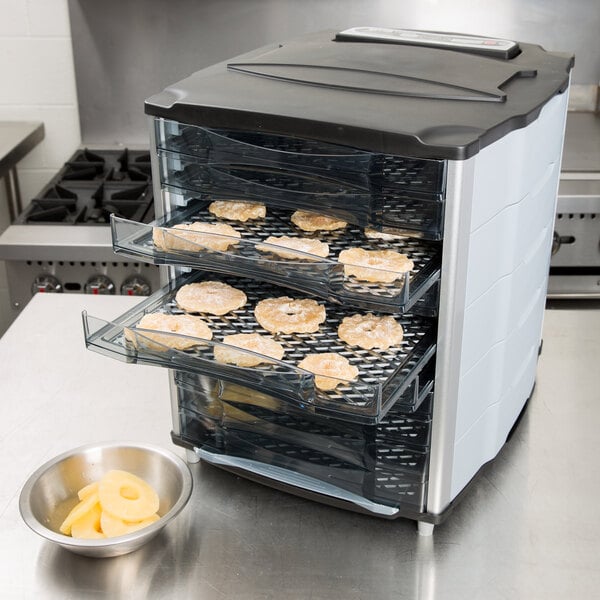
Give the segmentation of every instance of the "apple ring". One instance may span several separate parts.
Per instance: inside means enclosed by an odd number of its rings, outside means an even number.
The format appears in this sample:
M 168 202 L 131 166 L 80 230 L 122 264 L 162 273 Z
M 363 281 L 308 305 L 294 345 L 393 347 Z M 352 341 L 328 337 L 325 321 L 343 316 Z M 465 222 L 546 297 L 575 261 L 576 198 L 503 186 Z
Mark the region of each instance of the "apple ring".
M 306 370 L 315 374 L 315 384 L 317 388 L 326 391 L 334 390 L 340 384 L 351 381 L 357 378 L 359 371 L 355 366 L 351 365 L 345 357 L 337 353 L 322 353 L 318 354 L 308 354 L 298 365 L 299 368 Z
M 292 214 L 291 221 L 298 227 L 304 231 L 312 232 L 317 231 L 331 231 L 345 228 L 347 226 L 347 222 L 337 218 L 305 211 L 298 210 Z
M 178 291 L 175 297 L 178 307 L 187 312 L 198 313 L 208 313 L 214 315 L 224 315 L 245 305 L 247 301 L 247 297 L 244 292 L 227 284 L 220 281 L 201 281 L 203 282 L 189 284 L 182 286 Z
M 153 227 L 153 243 L 160 251 L 176 250 L 190 252 L 198 252 L 201 248 L 218 251 L 226 251 L 231 246 L 237 244 L 242 235 L 228 224 L 220 223 L 212 223 L 195 222 L 187 224 L 180 224 L 167 228 Z
M 254 314 L 259 324 L 266 330 L 272 333 L 309 333 L 316 332 L 326 317 L 325 307 L 312 299 L 295 299 L 287 297 L 265 299 L 258 302 L 255 308 Z
M 363 349 L 369 350 L 375 348 L 385 350 L 392 346 L 399 345 L 403 338 L 403 330 L 402 325 L 395 320 L 392 316 L 376 316 L 371 313 L 364 315 L 356 314 L 352 316 L 344 318 L 338 328 L 338 337 L 349 345 L 358 346 Z
M 214 346 L 214 355 L 216 360 L 221 363 L 233 364 L 242 367 L 251 367 L 268 362 L 268 358 L 272 358 L 277 360 L 281 360 L 284 354 L 284 348 L 281 344 L 269 337 L 256 333 L 249 334 L 237 334 L 224 336 L 223 340 L 223 344 L 251 351 L 262 355 L 262 357 L 246 352 L 241 352 L 225 346 Z
M 137 348 L 141 345 L 146 348 L 154 350 L 164 350 L 165 346 L 179 350 L 185 350 L 202 343 L 197 338 L 208 340 L 212 339 L 212 332 L 206 323 L 199 317 L 186 314 L 178 315 L 172 315 L 164 313 L 148 313 L 142 317 L 135 328 L 124 328 L 125 338 Z M 141 331 L 136 335 L 136 329 L 155 330 L 157 334 L 153 334 L 146 331 Z M 175 333 L 180 335 L 167 335 L 167 333 Z
M 250 220 L 264 218 L 266 215 L 266 208 L 264 204 L 260 203 L 236 201 L 232 200 L 218 200 L 211 203 L 208 207 L 209 212 L 219 218 L 244 222 Z
M 365 250 L 361 248 L 350 248 L 339 253 L 338 261 L 344 264 L 344 273 L 347 277 L 352 276 L 361 281 L 387 283 L 391 283 L 413 269 L 415 264 L 405 255 L 392 250 Z
M 284 259 L 301 260 L 311 260 L 310 258 L 302 256 L 295 252 L 286 252 L 283 248 L 294 250 L 324 258 L 328 256 L 329 252 L 329 248 L 328 244 L 315 239 L 284 236 L 270 236 L 261 244 L 257 245 L 257 249 L 264 252 L 270 252 Z

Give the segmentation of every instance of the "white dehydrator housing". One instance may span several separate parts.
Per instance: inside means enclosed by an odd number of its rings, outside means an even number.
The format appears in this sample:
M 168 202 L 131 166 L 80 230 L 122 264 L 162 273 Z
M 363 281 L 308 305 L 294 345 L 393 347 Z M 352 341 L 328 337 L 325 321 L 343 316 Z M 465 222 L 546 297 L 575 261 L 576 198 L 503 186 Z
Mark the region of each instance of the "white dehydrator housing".
M 537 46 L 476 37 L 362 27 L 341 33 L 323 32 L 264 48 L 203 70 L 149 100 L 157 221 L 150 226 L 112 217 L 114 251 L 142 261 L 162 265 L 165 288 L 111 324 L 83 315 L 88 348 L 128 361 L 171 368 L 174 441 L 190 450 L 188 455 L 291 492 L 350 509 L 389 518 L 402 516 L 417 519 L 424 534 L 448 514 L 456 497 L 501 448 L 533 390 L 541 336 L 572 56 L 547 53 Z M 327 319 L 314 334 L 274 334 L 287 350 L 283 359 L 248 368 L 216 362 L 213 352 L 228 334 L 261 330 L 252 312 L 260 298 L 315 296 L 327 309 Z M 212 341 L 193 340 L 176 350 L 171 337 L 135 327 L 146 312 L 182 313 L 174 297 L 182 285 L 208 279 L 220 279 L 247 292 L 248 305 L 223 316 L 202 314 L 212 331 Z M 390 284 L 367 284 L 345 274 L 336 253 L 355 246 L 404 252 L 414 260 L 415 269 Z M 207 208 L 213 200 L 264 201 L 268 216 L 244 223 L 226 221 L 240 234 L 224 249 L 212 250 L 206 239 L 173 227 L 198 221 L 220 222 Z M 335 329 L 345 316 L 369 312 L 392 315 L 405 327 L 402 345 L 385 350 L 362 350 L 339 341 Z M 341 352 L 360 372 L 328 393 L 316 387 L 313 375 L 296 366 L 308 352 Z M 265 237 L 274 234 L 317 238 L 328 243 L 333 256 L 286 258 L 264 251 Z M 289 219 L 296 208 L 338 217 L 349 223 L 343 231 L 308 233 L 296 229 Z M 365 228 L 402 235 L 394 239 L 367 238 Z

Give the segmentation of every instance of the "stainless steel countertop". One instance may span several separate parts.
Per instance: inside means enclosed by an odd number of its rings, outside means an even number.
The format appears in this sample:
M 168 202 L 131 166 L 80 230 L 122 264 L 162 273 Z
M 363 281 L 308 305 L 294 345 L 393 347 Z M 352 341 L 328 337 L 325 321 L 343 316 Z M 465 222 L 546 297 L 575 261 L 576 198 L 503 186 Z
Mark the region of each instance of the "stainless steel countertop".
M 47 460 L 61 452 L 89 442 L 117 439 L 154 442 L 183 456 L 183 451 L 171 444 L 167 374 L 164 370 L 120 363 L 85 350 L 80 315 L 82 307 L 97 317 L 112 318 L 137 302 L 136 298 L 37 294 L 0 341 L 0 437 L 2 441 L 0 503 L 0 596 L 4 599 L 163 598 L 242 599 L 384 600 L 401 598 L 478 600 L 591 598 L 600 596 L 600 520 L 598 516 L 600 439 L 600 308 L 547 310 L 536 390 L 522 421 L 495 461 L 486 467 L 448 519 L 430 538 L 417 536 L 414 522 L 380 520 L 316 504 L 245 480 L 207 465 L 191 465 L 196 485 L 189 506 L 153 543 L 130 555 L 111 559 L 92 559 L 73 555 L 40 539 L 25 526 L 18 513 L 18 493 L 29 474 Z
M 0 177 L 3 177 L 7 171 L 11 169 L 28 153 L 38 144 L 43 140 L 45 134 L 43 122 L 0 121 Z

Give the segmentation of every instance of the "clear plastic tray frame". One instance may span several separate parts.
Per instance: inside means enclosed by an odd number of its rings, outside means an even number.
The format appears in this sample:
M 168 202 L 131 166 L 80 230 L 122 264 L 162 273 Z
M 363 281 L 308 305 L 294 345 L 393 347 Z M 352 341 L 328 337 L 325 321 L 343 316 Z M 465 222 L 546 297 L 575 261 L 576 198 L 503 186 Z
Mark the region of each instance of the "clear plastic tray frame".
M 432 320 L 410 315 L 397 316 L 404 329 L 404 338 L 400 345 L 386 350 L 365 350 L 345 344 L 337 336 L 337 328 L 343 318 L 356 312 L 325 302 L 327 317 L 317 333 L 301 334 L 273 334 L 274 338 L 284 346 L 286 352 L 282 360 L 266 359 L 264 364 L 251 368 L 219 363 L 214 358 L 214 347 L 220 345 L 225 335 L 256 332 L 269 335 L 256 322 L 253 312 L 255 304 L 261 299 L 288 295 L 286 290 L 259 282 L 231 277 L 217 277 L 210 275 L 210 280 L 219 279 L 244 291 L 249 299 L 244 307 L 223 316 L 202 315 L 214 335 L 211 341 L 192 338 L 194 345 L 186 351 L 176 350 L 161 341 L 161 335 L 168 338 L 179 334 L 162 334 L 135 328 L 145 313 L 160 312 L 171 314 L 182 313 L 173 299 L 181 285 L 209 278 L 206 273 L 197 272 L 188 277 L 178 278 L 117 320 L 110 322 L 82 313 L 86 345 L 89 349 L 126 362 L 153 365 L 207 375 L 271 394 L 303 410 L 310 410 L 348 420 L 370 423 L 378 422 L 404 393 L 412 385 L 416 405 L 432 389 L 433 383 L 429 369 L 425 369 L 435 352 L 435 324 Z M 355 381 L 341 381 L 334 391 L 322 391 L 315 386 L 313 374 L 296 366 L 307 353 L 336 352 L 346 357 L 360 372 Z M 428 376 L 421 379 L 423 372 Z
M 207 209 L 209 202 L 193 200 L 183 208 L 175 208 L 167 219 L 148 225 L 113 216 L 111 222 L 114 249 L 116 253 L 147 263 L 177 265 L 255 278 L 316 295 L 334 302 L 353 305 L 368 310 L 391 312 L 405 312 L 411 310 L 421 315 L 435 316 L 437 308 L 436 284 L 440 275 L 440 250 L 438 245 L 409 237 L 386 240 L 368 238 L 362 229 L 352 225 L 341 230 L 310 233 L 298 229 L 290 220 L 291 211 L 269 208 L 265 218 L 244 222 L 230 221 L 214 217 Z M 344 274 L 344 265 L 336 260 L 341 251 L 354 247 L 369 250 L 393 250 L 408 256 L 414 262 L 414 269 L 389 283 L 365 282 Z M 284 236 L 318 240 L 329 245 L 330 257 L 324 258 L 302 252 L 291 252 L 295 258 L 282 258 L 277 255 L 277 247 L 264 242 L 270 236 Z M 241 235 L 239 239 L 222 235 L 201 234 L 195 242 L 188 231 L 182 238 L 172 226 L 182 223 L 191 223 L 197 221 L 208 223 L 228 223 Z M 211 238 L 217 241 L 230 241 L 232 245 L 225 251 L 217 251 L 209 248 Z M 153 235 L 159 229 L 166 248 L 158 248 L 153 241 Z M 384 276 L 389 274 L 379 269 Z

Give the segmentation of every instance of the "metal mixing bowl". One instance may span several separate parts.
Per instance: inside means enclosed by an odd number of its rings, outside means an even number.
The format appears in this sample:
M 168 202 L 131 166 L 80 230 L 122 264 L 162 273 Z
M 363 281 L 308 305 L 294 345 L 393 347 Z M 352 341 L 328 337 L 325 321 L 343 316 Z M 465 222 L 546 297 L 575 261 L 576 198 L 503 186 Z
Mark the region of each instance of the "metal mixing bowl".
M 22 489 L 19 502 L 20 512 L 25 522 L 34 532 L 72 552 L 88 556 L 109 557 L 125 554 L 136 550 L 157 535 L 184 507 L 188 501 L 192 490 L 192 476 L 186 463 L 174 454 L 161 448 L 145 444 L 129 443 L 104 443 L 84 446 L 62 454 L 44 464 L 31 475 Z M 59 533 L 59 527 L 68 513 L 78 501 L 77 492 L 86 485 L 103 477 L 106 472 L 113 469 L 129 471 L 147 481 L 156 491 L 160 500 L 158 512 L 161 518 L 153 524 L 127 535 L 103 539 L 77 539 Z

